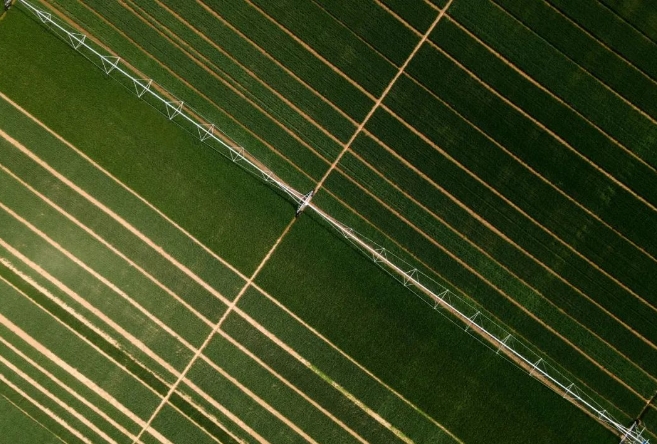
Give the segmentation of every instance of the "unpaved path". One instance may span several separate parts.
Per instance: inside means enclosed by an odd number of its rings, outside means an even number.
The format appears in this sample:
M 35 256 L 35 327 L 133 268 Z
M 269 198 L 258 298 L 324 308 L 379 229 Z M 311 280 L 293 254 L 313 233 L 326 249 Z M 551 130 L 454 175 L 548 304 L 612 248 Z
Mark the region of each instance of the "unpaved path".
M 424 35 L 416 45 L 408 57 L 391 80 L 359 126 L 349 140 L 344 146 L 343 149 L 317 184 L 314 192 L 318 192 L 324 183 L 339 163 L 342 158 L 349 149 L 352 144 L 363 130 L 370 119 L 376 111 L 382 104 L 384 100 L 403 73 L 411 61 L 428 38 L 431 33 L 445 14 L 453 0 L 449 0 L 445 7 L 443 8 L 434 20 L 429 28 Z

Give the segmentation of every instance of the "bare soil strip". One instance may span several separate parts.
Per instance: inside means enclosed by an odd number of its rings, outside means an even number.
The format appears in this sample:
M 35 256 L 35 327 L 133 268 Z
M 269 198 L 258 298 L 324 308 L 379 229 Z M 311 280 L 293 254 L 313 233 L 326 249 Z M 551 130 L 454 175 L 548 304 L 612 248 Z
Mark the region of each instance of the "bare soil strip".
M 44 271 L 26 258 L 20 253 L 7 244 L 0 237 L 0 246 L 9 250 L 12 254 L 16 256 L 38 273 L 47 279 L 53 284 L 83 305 L 88 309 L 90 305 L 80 297 Z M 132 338 L 128 335 L 127 340 L 134 346 L 142 351 L 156 362 L 165 368 L 177 378 L 180 374 L 172 367 L 149 349 L 143 344 L 137 340 Z M 125 337 L 127 336 L 120 330 L 113 326 L 113 322 L 107 319 L 102 313 L 92 307 L 92 312 L 102 320 L 109 324 L 120 334 Z M 234 420 L 235 423 L 241 426 L 245 424 L 234 415 L 221 407 L 227 416 Z M 216 423 L 221 428 L 225 427 L 216 421 L 211 415 L 207 415 L 202 408 L 192 402 L 194 407 Z M 157 434 L 152 427 L 148 427 L 148 432 L 152 435 Z M 87 321 L 87 326 L 97 331 L 97 329 Z M 205 398 L 209 398 L 209 396 L 203 392 L 198 393 Z M 151 372 L 154 377 L 158 376 Z M 246 430 L 250 430 L 247 425 Z M 142 364 L 146 369 L 148 367 Z M 115 343 L 117 341 L 111 341 Z
M 308 442 L 318 443 L 293 422 L 280 413 L 262 398 L 241 383 L 234 377 L 228 373 L 222 368 L 212 361 L 208 359 L 204 359 L 205 362 L 217 372 L 238 388 L 244 393 L 252 399 L 259 405 L 269 412 L 288 427 Z M 185 383 L 187 383 L 188 379 L 184 379 Z
M 264 369 L 290 389 L 326 416 L 361 443 L 365 444 L 368 442 L 360 436 L 340 420 L 331 413 L 282 376 L 244 346 L 232 337 L 220 329 L 217 333 Z M 200 356 L 208 365 L 216 365 L 205 354 Z M 252 286 L 256 288 L 254 283 Z
M 61 426 L 81 441 L 87 444 L 92 444 L 92 441 L 53 412 L 48 408 L 41 404 L 7 379 L 3 374 L 0 374 L 0 382 L 4 383 L 22 396 L 40 410 L 55 421 Z
M 252 282 L 269 259 L 284 237 L 289 231 L 295 220 L 294 218 L 288 225 L 252 275 L 237 296 L 232 302 L 203 343 L 198 349 L 185 368 L 179 375 L 177 379 L 159 405 L 154 411 L 147 423 L 137 436 L 137 440 L 149 428 L 152 422 L 160 411 L 167 403 L 171 396 L 176 390 L 178 386 L 185 378 L 190 369 L 210 342 L 214 335 L 219 329 L 229 314 L 235 307 Z M 313 439 L 297 426 L 244 386 L 217 366 L 214 366 L 214 368 L 269 412 L 288 426 L 289 428 L 308 441 L 315 443 Z
M 405 20 L 399 15 L 385 4 L 379 0 L 373 0 L 377 5 L 383 9 L 392 16 L 404 26 L 415 34 L 416 36 L 421 37 L 422 33 L 412 26 Z
M 214 18 L 252 46 L 255 49 L 262 54 L 278 67 L 300 84 L 313 93 L 319 99 L 330 106 L 336 111 L 355 125 L 358 124 L 340 108 L 321 94 L 305 81 L 263 49 L 247 36 L 205 4 L 197 0 L 197 3 Z
M 49 237 L 43 232 L 2 203 L 0 201 L 0 208 L 22 224 L 28 228 L 51 246 L 68 258 L 74 264 L 92 276 L 127 302 L 161 329 L 184 346 L 190 350 L 194 350 L 194 347 L 171 328 L 147 310 L 114 284 L 95 270 L 90 267 L 63 247 Z
M 36 369 L 54 383 L 105 420 L 124 435 L 132 440 L 136 437 L 133 434 L 107 414 L 97 406 L 82 396 L 59 379 L 26 355 L 17 348 L 0 336 L 0 342 L 6 346 Z M 110 399 L 109 403 L 113 404 L 114 402 L 119 403 L 115 399 L 98 387 L 98 389 L 93 391 L 105 400 Z M 123 410 L 127 410 L 123 405 Z M 90 389 L 89 385 L 84 384 Z M 91 383 L 92 387 L 96 385 Z
M 595 80 L 614 95 L 648 120 L 653 124 L 657 124 L 657 122 L 654 118 L 634 104 L 612 88 L 592 73 L 575 62 L 566 55 L 559 51 L 560 53 L 578 67 L 578 69 L 585 73 Z M 540 38 L 537 33 L 530 28 L 495 2 L 492 2 L 494 6 L 502 11 L 520 25 Z
M 257 11 L 266 19 L 275 25 L 294 41 L 320 61 L 331 70 L 344 79 L 371 100 L 376 100 L 376 98 L 358 83 L 343 72 L 337 67 L 313 48 L 297 36 L 291 31 L 271 17 L 266 12 L 249 0 L 244 0 L 247 4 Z M 196 0 L 200 2 L 202 0 Z
M 475 269 L 463 260 L 455 255 L 430 236 L 425 233 L 400 213 L 376 196 L 372 196 L 372 198 L 423 237 L 430 243 L 444 252 L 466 269 L 476 276 L 490 287 L 494 289 L 532 318 L 542 325 L 553 334 L 561 339 L 601 370 L 638 397 L 644 399 L 642 395 L 599 363 L 578 347 L 571 341 L 562 335 L 552 327 L 547 324 L 515 300 L 495 284 L 482 275 Z M 364 192 L 366 188 L 354 180 L 350 178 L 349 179 Z
M 569 246 L 548 229 L 539 223 L 527 213 L 504 196 L 457 161 L 426 136 L 388 109 L 384 107 L 402 123 L 406 127 L 450 161 L 461 168 L 465 172 L 488 189 L 515 210 L 531 221 L 544 231 L 564 245 Z M 396 158 L 426 181 L 433 184 L 434 187 L 441 189 L 434 181 L 423 173 L 415 166 L 411 164 L 387 146 L 381 145 L 387 150 Z M 616 317 L 597 302 L 585 295 L 580 290 L 575 290 L 612 317 Z M 624 325 L 638 337 L 652 347 L 657 349 L 657 346 L 642 336 L 625 324 L 619 321 L 623 325 Z M 477 218 L 501 235 L 501 232 L 487 222 L 477 214 L 463 206 L 475 218 Z M 635 295 L 635 298 L 650 308 L 654 308 L 649 303 L 634 293 L 629 293 Z M 571 287 L 573 286 L 566 281 L 560 275 L 554 274 L 561 280 Z M 369 136 L 377 140 L 376 136 L 368 132 Z M 494 140 L 489 138 L 484 132 L 483 134 L 493 142 L 497 144 Z M 468 120 L 461 116 L 466 122 Z
M 548 7 L 556 12 L 577 28 L 579 30 L 583 32 L 606 50 L 612 53 L 620 59 L 626 64 L 642 74 L 642 76 L 648 79 L 653 83 L 657 83 L 656 79 L 655 79 L 633 63 L 620 53 L 609 46 L 582 26 L 576 21 L 572 19 L 548 1 L 544 1 Z
M 8 398 L 6 396 L 2 395 L 3 398 L 26 416 L 36 423 L 41 427 L 49 432 L 56 438 L 63 443 L 66 444 L 66 443 L 59 435 L 39 421 Z M 0 17 L 0 20 L 2 20 L 2 17 Z
M 540 173 L 502 145 L 457 111 L 449 104 L 444 101 L 414 78 L 410 78 L 415 84 L 455 113 L 476 130 L 490 141 L 497 147 L 512 158 L 535 176 L 570 202 L 620 237 L 632 245 L 649 258 L 657 262 L 654 258 L 641 247 L 634 243 L 604 221 L 598 215 L 594 213 L 546 178 Z M 436 46 L 432 43 L 435 48 L 459 66 L 488 89 L 493 90 L 474 74 L 456 60 Z M 561 239 L 557 239 L 574 253 L 583 259 L 592 264 L 592 262 L 570 246 L 564 243 Z M 388 109 L 390 113 L 400 120 L 403 120 L 393 112 Z M 632 290 L 627 290 L 629 291 L 634 294 Z M 608 275 L 612 279 L 616 279 Z M 624 285 L 619 282 L 619 285 Z
M 203 244 L 165 215 L 155 207 L 117 179 L 72 145 L 56 133 L 51 130 L 16 104 L 1 93 L 0 97 L 6 100 L 45 129 L 54 136 L 64 143 L 71 149 L 84 158 L 95 167 L 114 180 L 115 182 L 135 196 L 164 219 L 175 227 L 205 251 L 226 266 L 246 280 L 246 277 L 228 263 L 205 246 Z M 394 394 L 410 404 L 410 402 L 406 400 L 400 395 L 393 391 Z M 417 410 L 419 411 L 418 407 L 412 406 Z M 437 424 L 433 419 L 432 421 Z
M 334 350 L 365 374 L 422 416 L 451 437 L 455 442 L 464 443 L 450 431 L 398 392 L 383 381 L 328 339 L 275 298 L 268 293 L 256 284 L 251 285 L 296 321 Z M 227 337 L 227 339 L 233 341 L 232 338 Z
M 73 408 L 29 376 L 4 357 L 0 355 L 0 362 L 44 395 L 61 408 L 79 421 L 101 438 L 110 443 L 117 444 L 117 442 L 100 429 L 83 415 Z M 0 323 L 4 323 L 6 319 L 4 316 L 0 315 Z
M 17 176 L 10 170 L 0 163 L 0 169 L 9 175 L 27 189 L 38 197 L 47 204 L 69 220 L 126 262 L 138 271 L 157 286 L 201 320 L 207 325 L 212 326 L 212 322 L 191 306 L 179 296 L 163 284 L 144 269 L 126 256 L 120 251 L 96 233 L 49 199 L 36 190 Z
M 328 383 L 342 395 L 349 400 L 384 427 L 389 430 L 403 441 L 407 443 L 413 442 L 401 431 L 395 427 L 388 421 L 366 405 L 347 390 L 328 376 L 306 359 L 272 333 L 267 330 L 256 321 L 238 307 L 233 310 L 240 315 L 245 320 L 274 343 L 303 365 L 315 373 L 322 379 Z
M 53 168 L 47 163 L 33 153 L 26 147 L 0 129 L 0 137 L 3 137 L 22 153 L 70 188 L 113 219 L 123 227 L 165 258 L 172 264 L 178 268 L 197 284 L 225 304 L 230 306 L 230 301 L 185 266 L 178 261 L 160 246 L 156 244 L 150 239 L 112 210 Z
M 313 180 L 307 173 L 300 169 L 285 156 L 278 151 L 269 143 L 238 120 L 227 110 L 220 107 L 208 97 L 196 89 L 192 85 L 169 68 L 142 47 L 138 45 L 123 32 L 117 28 L 84 3 L 80 4 L 87 9 L 133 45 L 138 48 L 148 57 L 158 63 L 161 67 L 200 97 L 205 100 L 235 123 L 274 154 L 284 160 L 303 175 Z M 73 28 L 77 29 L 83 34 L 88 35 L 87 32 L 69 19 L 52 5 L 51 5 L 53 13 L 69 23 Z M 239 145 L 218 131 L 215 135 L 233 148 L 237 148 Z M 160 94 L 173 100 L 179 100 L 154 82 L 153 88 L 157 90 Z M 202 116 L 195 113 L 190 109 L 186 108 L 187 113 L 198 121 L 207 124 L 211 123 Z M 124 64 L 141 78 L 149 78 L 132 66 L 122 60 Z M 255 165 L 262 165 L 259 161 L 248 153 L 245 154 Z M 100 46 L 104 47 L 100 42 L 94 41 Z M 108 53 L 112 53 L 111 50 L 107 49 Z
M 96 393 L 112 406 L 138 425 L 144 424 L 144 421 L 116 400 L 95 383 L 69 365 L 29 336 L 23 337 L 17 333 L 25 342 L 88 388 Z M 0 276 L 0 280 L 11 287 L 18 293 L 45 312 L 54 320 L 92 348 L 98 353 L 118 367 L 124 372 L 157 396 L 160 396 L 155 390 L 134 375 L 124 366 L 70 326 L 41 307 L 28 295 Z M 56 298 L 52 294 L 16 269 L 13 269 L 23 280 L 51 299 L 60 306 L 66 309 L 65 304 Z M 154 429 L 150 429 L 150 434 L 164 444 L 172 444 Z M 77 320 L 96 331 L 95 327 L 84 318 L 73 311 L 72 314 Z M 137 359 L 126 353 L 127 357 L 139 363 Z M 109 342 L 113 344 L 117 342 L 110 338 Z M 121 346 L 116 344 L 117 349 Z
M 71 150 L 84 159 L 91 165 L 133 196 L 164 220 L 182 233 L 204 251 L 241 278 L 245 280 L 248 278 L 229 263 L 207 247 L 194 237 L 187 231 L 163 213 L 152 204 L 122 182 L 84 153 L 51 129 L 16 103 L 0 92 L 0 97 L 9 103 L 23 114 L 42 128 Z
M 492 256 L 471 240 L 462 234 L 454 227 L 414 198 L 408 194 L 397 185 L 388 179 L 373 166 L 356 154 L 352 153 L 356 158 L 370 168 L 376 174 L 397 191 L 402 194 L 438 222 L 447 227 L 463 241 L 469 244 L 478 251 L 487 257 L 490 261 L 506 271 L 510 275 L 528 288 L 564 316 L 580 326 L 590 334 L 646 376 L 657 383 L 657 377 L 655 377 L 639 366 L 620 351 L 567 313 L 560 307 L 551 301 L 529 283 L 515 274 L 514 272 L 493 258 Z M 510 239 L 503 234 L 500 234 L 506 242 L 512 245 L 544 268 L 550 271 L 547 267 L 540 262 Z M 347 172 L 343 172 L 355 185 L 357 181 L 349 177 Z M 483 223 L 488 227 L 485 221 L 479 220 Z M 451 199 L 454 197 L 447 195 Z
M 443 8 L 424 35 L 417 44 L 411 53 L 387 86 L 381 95 L 375 103 L 349 140 L 344 146 L 341 152 L 331 165 L 327 171 L 314 188 L 317 193 L 331 173 L 337 166 L 340 161 L 357 137 L 363 130 L 371 117 L 382 104 L 384 100 L 394 85 L 404 72 L 410 62 L 417 53 L 446 12 L 453 0 L 449 0 L 445 7 Z
M 203 391 L 191 381 L 185 378 L 185 384 L 191 388 L 196 393 L 209 404 L 219 411 L 222 414 L 232 421 L 259 443 L 267 444 L 268 442 L 254 430 L 245 423 L 236 415 L 226 408 L 215 399 Z M 205 409 L 199 406 L 192 397 L 182 392 L 178 392 L 177 395 L 184 399 L 198 410 L 202 412 L 204 416 L 211 419 L 215 424 L 219 424 L 215 416 L 210 413 Z M 245 442 L 227 429 L 224 430 L 234 439 L 238 442 Z
M 59 290 L 81 305 L 90 312 L 101 320 L 152 360 L 157 363 L 173 375 L 179 374 L 176 369 L 149 348 L 142 342 L 124 329 L 114 321 L 64 284 L 44 270 L 37 264 L 30 260 L 0 237 L 0 245 L 18 258 L 35 272 L 47 280 Z M 98 331 L 96 327 L 88 322 L 88 327 Z M 105 338 L 108 335 L 102 334 Z M 114 339 L 113 343 L 117 343 Z
M 280 100 L 291 108 L 309 122 L 337 143 L 341 143 L 333 134 L 317 122 L 305 112 L 261 78 L 218 45 L 203 33 L 172 10 L 158 0 L 155 0 L 155 3 L 170 14 L 213 48 L 229 59 L 256 81 L 263 86 Z M 337 107 L 336 106 L 335 110 L 340 112 L 341 116 L 356 126 L 358 123 Z M 328 100 L 321 96 L 317 97 L 326 103 L 329 103 Z M 214 63 L 209 61 L 214 67 L 220 68 Z M 234 78 L 233 81 L 237 82 Z
M 151 24 L 132 8 L 123 1 L 119 1 L 119 4 L 132 13 L 137 18 L 156 32 L 165 40 L 182 52 L 195 64 L 224 85 L 247 102 L 274 123 L 282 130 L 305 148 L 326 163 L 329 163 L 324 154 L 320 153 L 298 134 L 287 126 L 259 104 L 225 80 L 208 66 L 215 66 L 217 69 L 222 70 L 208 59 L 197 52 L 189 45 L 180 39 L 176 42 Z M 190 50 L 195 52 L 197 55 L 191 54 Z M 150 17 L 154 21 L 158 21 Z

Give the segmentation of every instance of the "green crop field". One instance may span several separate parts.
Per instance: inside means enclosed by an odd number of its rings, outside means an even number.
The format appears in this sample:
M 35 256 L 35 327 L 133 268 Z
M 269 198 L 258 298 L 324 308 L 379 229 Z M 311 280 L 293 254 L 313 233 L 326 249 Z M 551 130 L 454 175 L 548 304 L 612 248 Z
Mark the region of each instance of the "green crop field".
M 120 0 L 18 0 L 0 18 L 0 443 L 226 443 L 249 442 L 516 444 L 657 442 L 657 27 L 657 9 L 648 1 L 478 0 Z M 315 191 L 303 214 L 294 217 L 302 195 Z

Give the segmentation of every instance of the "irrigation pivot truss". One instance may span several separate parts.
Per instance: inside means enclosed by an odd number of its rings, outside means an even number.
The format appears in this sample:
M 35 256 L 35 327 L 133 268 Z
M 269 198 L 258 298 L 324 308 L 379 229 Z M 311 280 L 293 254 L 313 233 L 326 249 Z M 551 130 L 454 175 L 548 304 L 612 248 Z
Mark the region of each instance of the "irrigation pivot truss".
M 635 422 L 629 427 L 623 426 L 608 410 L 602 407 L 603 400 L 595 400 L 583 391 L 567 376 L 554 365 L 516 338 L 504 328 L 487 316 L 484 310 L 446 288 L 401 258 L 332 217 L 312 202 L 313 191 L 302 193 L 293 188 L 244 148 L 236 145 L 219 128 L 153 80 L 141 78 L 130 73 L 130 68 L 116 55 L 103 53 L 103 49 L 96 49 L 85 35 L 71 31 L 54 19 L 51 13 L 39 9 L 26 0 L 16 1 L 33 13 L 59 37 L 64 40 L 108 75 L 118 73 L 122 79 L 132 85 L 137 96 L 158 108 L 167 118 L 196 133 L 200 141 L 286 194 L 297 204 L 297 215 L 302 211 L 309 209 L 348 240 L 358 250 L 371 259 L 382 269 L 400 282 L 432 308 L 454 323 L 458 320 L 468 333 L 477 333 L 476 339 L 528 372 L 532 376 L 586 412 L 621 437 L 621 443 L 634 444 L 648 444 L 648 440 L 643 437 L 644 430 Z

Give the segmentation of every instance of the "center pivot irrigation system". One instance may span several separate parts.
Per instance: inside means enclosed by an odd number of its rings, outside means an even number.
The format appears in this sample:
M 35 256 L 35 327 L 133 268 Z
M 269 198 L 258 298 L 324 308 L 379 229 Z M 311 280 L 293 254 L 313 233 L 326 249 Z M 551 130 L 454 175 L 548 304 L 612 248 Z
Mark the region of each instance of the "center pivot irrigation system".
M 595 400 L 584 392 L 558 369 L 486 315 L 482 309 L 436 282 L 428 276 L 399 257 L 335 219 L 312 203 L 313 191 L 303 194 L 291 187 L 243 147 L 235 145 L 226 134 L 167 90 L 150 79 L 145 79 L 133 76 L 117 56 L 103 53 L 90 45 L 86 35 L 70 31 L 53 19 L 52 14 L 37 8 L 26 0 L 18 0 L 53 32 L 107 74 L 118 73 L 114 78 L 125 86 L 133 87 L 138 97 L 160 110 L 164 109 L 166 117 L 188 130 L 198 134 L 200 141 L 286 194 L 297 204 L 296 217 L 304 210 L 311 210 L 381 268 L 401 283 L 431 307 L 452 322 L 478 334 L 475 338 L 525 370 L 532 376 L 579 407 L 621 437 L 621 443 L 648 444 L 648 440 L 643 437 L 644 430 L 635 420 L 629 428 L 619 422 L 605 409 Z

